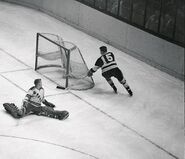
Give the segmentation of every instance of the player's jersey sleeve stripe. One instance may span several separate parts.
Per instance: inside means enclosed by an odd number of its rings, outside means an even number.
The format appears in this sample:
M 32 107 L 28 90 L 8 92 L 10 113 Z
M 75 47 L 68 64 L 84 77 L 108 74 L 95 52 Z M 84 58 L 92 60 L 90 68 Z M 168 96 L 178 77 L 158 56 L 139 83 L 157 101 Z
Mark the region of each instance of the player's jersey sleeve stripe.
M 105 66 L 101 68 L 104 69 L 105 69 L 114 65 L 117 66 L 117 64 L 115 63 L 110 63 L 109 65 L 105 65 Z
M 102 67 L 102 69 L 108 67 L 112 65 L 117 65 L 115 61 L 107 63 L 105 63 Z
M 100 67 L 99 66 L 95 66 L 92 68 L 92 72 L 96 72 Z

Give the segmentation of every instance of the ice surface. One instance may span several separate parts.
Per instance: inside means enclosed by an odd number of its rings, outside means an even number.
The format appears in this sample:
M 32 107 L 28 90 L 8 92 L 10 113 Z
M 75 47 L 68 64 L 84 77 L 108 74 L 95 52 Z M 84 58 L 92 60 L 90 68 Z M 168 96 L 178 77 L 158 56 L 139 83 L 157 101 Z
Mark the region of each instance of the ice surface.
M 42 158 L 49 159 L 53 158 L 74 159 L 89 159 L 93 158 L 110 159 L 183 159 L 184 147 L 184 127 L 183 123 L 184 115 L 184 86 L 183 82 L 131 57 L 123 52 L 112 47 L 43 13 L 35 10 L 3 2 L 0 2 L 0 102 L 1 106 L 5 102 L 13 102 L 20 107 L 26 91 L 32 86 L 35 78 L 42 78 L 47 99 L 57 105 L 56 109 L 67 110 L 70 112 L 70 118 L 64 121 L 37 116 L 28 116 L 19 120 L 13 118 L 1 107 L 0 112 L 0 155 L 2 159 L 38 159 Z M 93 75 L 96 84 L 93 89 L 85 91 L 75 91 L 57 90 L 55 84 L 38 73 L 34 71 L 36 32 L 46 32 L 56 34 L 60 36 L 67 41 L 75 43 L 80 49 L 88 66 L 92 67 L 95 61 L 99 56 L 99 47 L 102 45 L 107 45 L 109 50 L 115 53 L 117 62 L 134 93 L 134 97 L 129 97 L 127 93 L 119 83 L 115 79 L 114 81 L 118 89 L 118 95 L 114 94 L 109 86 L 103 78 L 100 71 Z

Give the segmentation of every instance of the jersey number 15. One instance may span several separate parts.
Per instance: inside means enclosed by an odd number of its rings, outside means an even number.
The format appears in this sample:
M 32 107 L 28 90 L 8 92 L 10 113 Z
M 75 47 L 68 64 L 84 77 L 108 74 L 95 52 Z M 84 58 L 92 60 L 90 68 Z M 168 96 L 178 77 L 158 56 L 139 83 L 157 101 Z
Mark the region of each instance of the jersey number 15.
M 102 57 L 104 63 L 109 63 L 115 60 L 114 59 L 114 58 L 112 53 L 109 53 L 105 55 L 103 59 Z

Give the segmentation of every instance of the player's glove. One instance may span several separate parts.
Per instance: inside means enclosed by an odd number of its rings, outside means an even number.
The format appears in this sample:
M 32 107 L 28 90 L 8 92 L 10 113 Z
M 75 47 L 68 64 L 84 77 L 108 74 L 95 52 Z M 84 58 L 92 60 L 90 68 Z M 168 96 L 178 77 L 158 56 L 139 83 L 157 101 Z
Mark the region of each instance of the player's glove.
M 90 77 L 94 74 L 93 73 L 92 69 L 90 69 L 87 74 L 88 77 Z
M 49 102 L 45 99 L 42 103 L 48 107 L 54 108 L 56 106 L 54 104 Z

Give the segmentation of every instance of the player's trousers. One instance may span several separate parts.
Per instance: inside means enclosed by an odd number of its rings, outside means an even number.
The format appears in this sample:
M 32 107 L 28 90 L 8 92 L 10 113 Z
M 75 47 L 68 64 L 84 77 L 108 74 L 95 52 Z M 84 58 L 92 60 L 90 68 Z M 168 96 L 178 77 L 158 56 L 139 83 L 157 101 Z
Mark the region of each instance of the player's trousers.
M 102 73 L 102 76 L 106 79 L 110 79 L 111 77 L 115 77 L 117 80 L 121 82 L 121 81 L 125 80 L 125 79 L 121 70 L 117 67 L 115 68 L 114 68 L 108 71 Z

